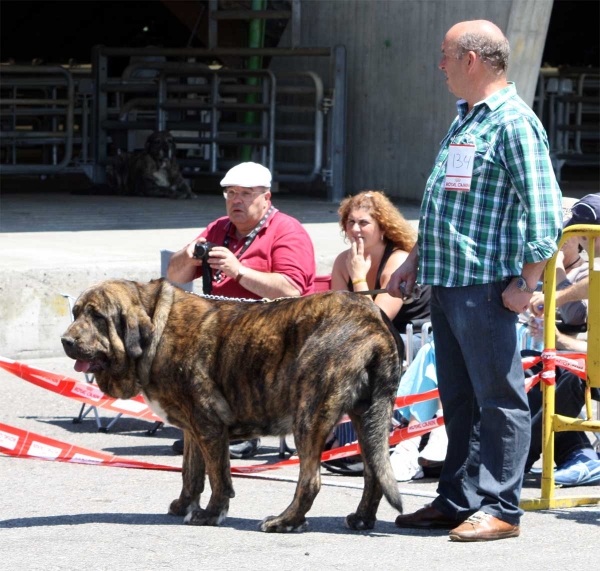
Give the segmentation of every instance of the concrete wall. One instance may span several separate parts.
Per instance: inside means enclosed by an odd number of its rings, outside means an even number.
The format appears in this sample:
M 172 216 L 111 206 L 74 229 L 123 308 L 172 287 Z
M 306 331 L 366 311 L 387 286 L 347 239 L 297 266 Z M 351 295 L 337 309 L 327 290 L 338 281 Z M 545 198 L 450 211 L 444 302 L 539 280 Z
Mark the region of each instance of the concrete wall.
M 302 2 L 302 47 L 319 47 L 343 44 L 347 47 L 348 92 L 346 193 L 354 193 L 363 189 L 383 189 L 391 196 L 420 201 L 439 143 L 456 113 L 455 98 L 447 89 L 442 72 L 437 67 L 440 57 L 440 46 L 446 31 L 455 23 L 463 20 L 486 19 L 493 21 L 505 31 L 514 49 L 508 79 L 517 79 L 517 88 L 532 101 L 553 0 L 320 0 Z M 323 61 L 314 60 L 309 64 L 325 78 L 330 75 Z M 274 69 L 291 69 L 296 62 L 279 60 L 272 63 Z M 280 45 L 289 45 L 289 36 L 284 35 Z

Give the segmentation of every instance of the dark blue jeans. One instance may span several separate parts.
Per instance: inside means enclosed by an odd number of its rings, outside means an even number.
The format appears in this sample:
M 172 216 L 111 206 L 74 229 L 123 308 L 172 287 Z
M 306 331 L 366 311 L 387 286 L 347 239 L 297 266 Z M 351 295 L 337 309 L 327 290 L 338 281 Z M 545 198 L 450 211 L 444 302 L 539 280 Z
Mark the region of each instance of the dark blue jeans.
M 437 490 L 439 495 L 433 503 L 436 508 L 450 516 L 464 519 L 479 509 L 513 525 L 518 524 L 523 511 L 518 507 L 530 438 L 530 413 L 524 386 L 524 375 L 517 340 L 517 314 L 505 308 L 501 296 L 509 281 L 457 288 L 432 287 L 431 320 L 435 338 L 435 350 L 439 391 L 449 440 L 447 454 Z

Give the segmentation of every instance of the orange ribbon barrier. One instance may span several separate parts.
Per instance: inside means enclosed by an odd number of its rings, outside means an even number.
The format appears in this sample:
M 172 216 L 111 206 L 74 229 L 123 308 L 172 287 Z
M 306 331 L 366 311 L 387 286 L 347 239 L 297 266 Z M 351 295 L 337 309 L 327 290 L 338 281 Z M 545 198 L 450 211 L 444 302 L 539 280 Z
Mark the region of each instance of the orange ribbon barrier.
M 0 424 L 0 453 L 20 458 L 38 459 L 79 464 L 92 464 L 125 468 L 159 470 L 180 472 L 182 468 L 171 466 L 151 463 L 128 459 L 66 443 L 1 423 Z M 439 418 L 408 428 L 395 430 L 390 437 L 390 445 L 394 445 L 403 440 L 424 434 L 437 426 L 443 425 L 443 419 Z M 239 466 L 231 467 L 232 475 L 259 473 L 299 464 L 300 459 L 295 456 L 289 459 L 273 464 L 264 464 L 248 466 Z M 326 451 L 322 455 L 322 461 L 337 459 L 360 454 L 360 448 L 358 443 Z
M 28 365 L 0 357 L 0 367 L 28 382 L 45 389 L 80 402 L 115 412 L 153 421 L 163 421 L 150 410 L 141 395 L 128 400 L 116 399 L 107 396 L 94 384 L 80 382 L 65 376 L 40 369 L 35 368 Z
M 22 458 L 33 458 L 65 462 L 115 466 L 115 467 L 174 471 L 181 471 L 182 468 L 127 459 L 65 443 L 0 423 L 0 453 Z M 24 364 L 0 357 L 0 367 L 31 383 L 66 397 L 91 405 L 153 421 L 160 420 L 147 406 L 141 395 L 127 401 L 107 397 L 96 385 L 80 382 L 65 376 L 34 368 Z M 542 361 L 546 363 L 543 372 L 526 379 L 526 392 L 541 380 L 552 382 L 544 376 L 549 363 L 569 369 L 584 380 L 586 355 L 582 353 L 562 353 L 558 355 L 553 350 L 544 352 L 543 356 L 523 358 L 523 369 L 528 369 Z M 391 431 L 389 445 L 394 446 L 402 441 L 423 435 L 444 424 L 444 418 L 440 417 L 404 428 L 397 428 Z M 250 474 L 278 469 L 282 467 L 299 464 L 299 457 L 292 457 L 287 460 L 271 464 L 231 467 L 232 475 Z M 356 443 L 326 451 L 321 456 L 322 461 L 339 459 L 360 454 L 360 446 Z M 436 389 L 421 394 L 398 397 L 395 402 L 395 409 L 439 397 Z M 349 421 L 347 415 L 342 421 Z
M 12 456 L 22 458 L 34 458 L 46 460 L 84 464 L 108 465 L 125 468 L 140 468 L 173 471 L 181 471 L 180 468 L 131 460 L 69 444 L 4 424 L 0 422 L 0 452 Z
M 116 399 L 107 396 L 94 384 L 80 382 L 66 376 L 35 368 L 0 356 L 0 367 L 28 382 L 45 389 L 80 402 L 115 412 L 153 421 L 163 421 L 150 410 L 141 395 L 128 400 Z M 438 389 L 419 394 L 397 397 L 395 403 L 395 409 L 439 397 Z M 345 415 L 340 422 L 348 422 L 349 418 Z

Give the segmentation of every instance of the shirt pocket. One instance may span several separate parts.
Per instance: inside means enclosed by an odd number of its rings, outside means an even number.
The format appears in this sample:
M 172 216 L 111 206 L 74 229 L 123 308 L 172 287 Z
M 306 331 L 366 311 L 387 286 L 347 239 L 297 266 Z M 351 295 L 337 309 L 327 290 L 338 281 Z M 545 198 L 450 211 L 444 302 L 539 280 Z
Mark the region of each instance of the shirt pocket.
M 271 265 L 269 261 L 263 258 L 253 256 L 246 258 L 244 257 L 240 260 L 243 266 L 253 269 L 260 272 L 266 273 L 270 273 L 271 269 Z

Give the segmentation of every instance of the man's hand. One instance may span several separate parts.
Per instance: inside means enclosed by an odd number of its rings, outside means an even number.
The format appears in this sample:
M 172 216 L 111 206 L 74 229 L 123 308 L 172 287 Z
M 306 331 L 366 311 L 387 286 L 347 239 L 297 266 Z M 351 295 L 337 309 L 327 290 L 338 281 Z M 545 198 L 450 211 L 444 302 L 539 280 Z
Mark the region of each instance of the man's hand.
M 389 294 L 394 297 L 404 298 L 404 295 L 400 288 L 401 283 L 405 283 L 405 290 L 407 294 L 411 293 L 416 282 L 419 258 L 417 251 L 417 246 L 415 246 L 408 256 L 405 261 L 391 276 L 386 288 Z
M 532 294 L 519 290 L 516 285 L 517 278 L 513 278 L 502 294 L 503 305 L 508 309 L 517 313 L 521 313 L 529 309 Z
M 195 247 L 197 243 L 203 243 L 207 242 L 205 238 L 200 238 L 197 240 L 195 240 L 188 244 L 185 249 L 185 253 L 189 263 L 194 266 L 202 266 L 202 259 L 198 259 L 194 257 Z
M 221 246 L 216 246 L 211 249 L 209 254 L 208 263 L 213 270 L 221 270 L 227 277 L 235 278 L 238 274 L 241 263 L 233 253 L 228 249 Z
M 194 277 L 197 266 L 202 266 L 202 260 L 193 257 L 196 243 L 205 242 L 205 238 L 200 238 L 191 242 L 186 246 L 172 255 L 166 272 L 167 278 L 173 282 L 182 284 L 191 281 Z

